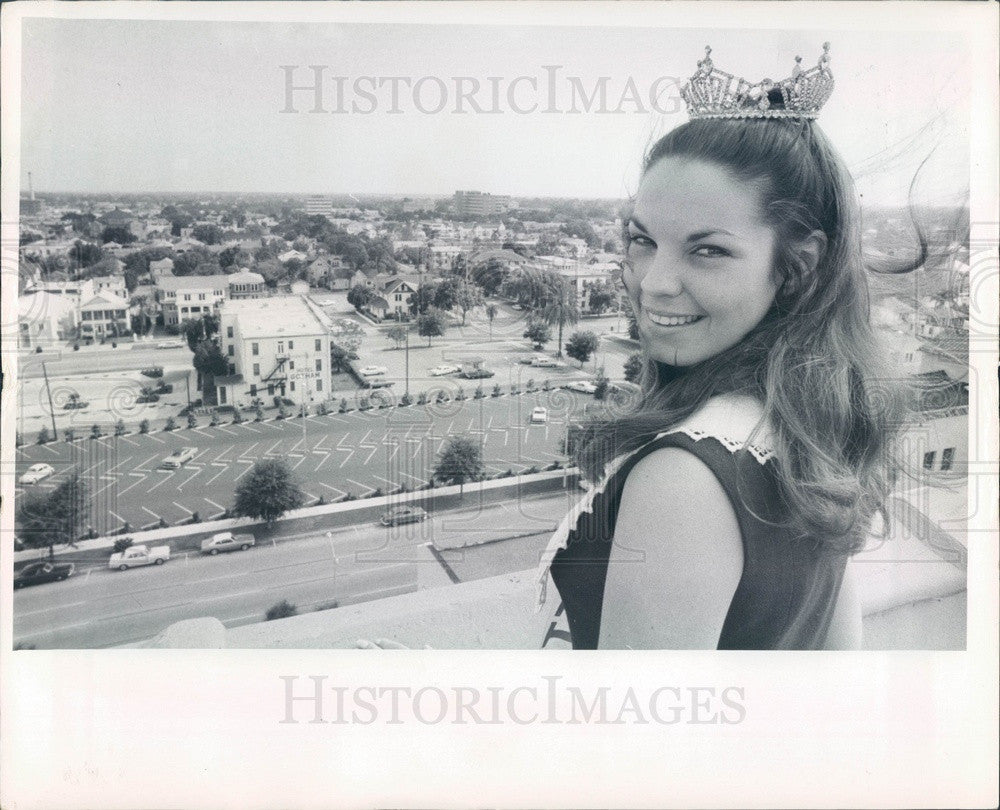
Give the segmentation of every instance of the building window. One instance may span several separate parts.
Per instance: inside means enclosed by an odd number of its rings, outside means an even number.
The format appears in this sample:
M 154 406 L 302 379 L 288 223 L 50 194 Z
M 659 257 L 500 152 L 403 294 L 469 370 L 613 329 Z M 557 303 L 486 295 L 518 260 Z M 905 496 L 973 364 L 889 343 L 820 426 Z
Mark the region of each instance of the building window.
M 277 344 L 277 354 L 281 355 L 285 353 L 284 345 L 284 341 L 279 341 Z
M 234 336 L 234 330 L 232 326 L 228 326 L 230 327 L 227 327 L 227 337 L 229 338 L 233 338 Z
M 290 340 L 289 341 L 288 346 L 290 352 L 294 349 L 294 341 Z
M 290 383 L 290 391 L 294 392 L 295 390 L 295 382 L 293 381 L 291 382 Z
M 934 463 L 936 455 L 936 451 L 932 451 L 924 454 L 923 464 L 923 468 L 927 470 L 932 470 L 934 466 Z
M 257 393 L 257 386 L 253 383 L 250 387 L 250 395 L 251 397 L 255 397 Z
M 258 363 L 254 363 L 253 366 L 253 376 L 258 377 L 260 376 L 260 367 Z
M 316 390 L 317 392 L 321 392 L 323 390 L 322 385 L 322 381 L 323 380 L 319 379 L 316 382 Z
M 254 356 L 258 356 L 259 354 L 259 344 L 255 342 L 253 343 L 252 344 L 252 355 Z
M 290 360 L 289 363 L 289 370 L 294 370 L 295 366 L 295 364 L 294 360 Z
M 234 357 L 234 345 L 230 344 L 227 350 L 228 356 L 233 357 Z
M 198 294 L 198 301 L 202 301 L 206 300 L 206 294 L 204 293 L 200 293 L 202 294 Z
M 940 469 L 943 471 L 947 471 L 952 469 L 954 457 L 955 448 L 947 448 L 942 451 L 941 465 Z
M 321 339 L 316 339 L 315 342 L 315 351 L 319 352 L 321 351 L 322 343 Z
M 184 314 L 188 314 L 189 310 L 189 308 L 187 307 L 181 307 L 181 313 Z
M 320 359 L 316 359 L 315 362 L 315 369 L 318 373 L 322 371 L 322 360 Z
M 191 299 L 191 295 L 189 294 L 185 294 L 183 300 L 188 301 L 192 300 Z

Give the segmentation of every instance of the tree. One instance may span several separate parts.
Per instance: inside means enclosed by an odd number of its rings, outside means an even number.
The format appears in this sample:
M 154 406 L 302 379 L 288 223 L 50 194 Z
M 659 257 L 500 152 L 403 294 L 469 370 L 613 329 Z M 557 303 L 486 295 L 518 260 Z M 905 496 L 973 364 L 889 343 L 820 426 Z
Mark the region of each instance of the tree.
M 484 301 L 482 289 L 476 284 L 469 282 L 462 282 L 458 288 L 455 297 L 455 304 L 460 310 L 462 314 L 462 324 L 465 325 L 467 313 L 476 307 L 482 305 Z
M 73 245 L 68 254 L 71 262 L 79 269 L 85 268 L 97 263 L 103 257 L 103 253 L 100 247 L 94 244 L 76 240 Z
M 544 291 L 540 318 L 549 326 L 558 325 L 558 347 L 557 356 L 562 356 L 562 339 L 564 326 L 574 324 L 579 320 L 580 316 L 576 293 L 569 280 L 552 271 L 544 275 L 542 281 Z
M 222 241 L 223 233 L 219 227 L 213 224 L 200 224 L 192 228 L 192 237 L 208 245 L 215 245 Z
M 113 547 L 113 553 L 121 553 L 133 545 L 134 541 L 132 537 L 123 537 L 115 540 Z
M 485 313 L 489 323 L 489 340 L 492 341 L 492 328 L 494 319 L 498 313 L 498 309 L 496 305 L 491 303 L 485 307 Z
M 639 340 L 639 331 L 637 321 L 634 313 L 630 311 L 628 314 L 628 335 L 631 340 Z
M 202 377 L 202 390 L 206 401 L 210 398 L 209 394 L 214 390 L 214 377 L 227 375 L 228 369 L 228 362 L 222 354 L 218 345 L 210 339 L 202 340 L 196 349 L 193 358 L 193 365 Z
M 412 297 L 410 304 L 411 313 L 415 315 L 425 313 L 428 308 L 434 305 L 437 286 L 437 282 L 425 282 L 418 285 L 417 291 Z
M 349 291 L 347 297 L 347 301 L 358 310 L 362 310 L 369 305 L 375 296 L 374 292 L 363 284 L 355 284 Z
M 25 494 L 21 500 L 16 516 L 16 528 L 20 539 L 25 546 L 36 548 L 48 547 L 50 558 L 54 559 L 54 544 L 73 543 L 82 535 L 86 517 L 86 485 L 75 470 L 51 492 L 31 491 Z
M 551 332 L 548 326 L 544 322 L 533 319 L 529 319 L 527 328 L 522 336 L 529 340 L 535 349 L 540 351 L 544 346 L 544 344 L 551 340 Z
M 579 361 L 582 367 L 596 351 L 598 347 L 598 337 L 594 332 L 588 331 L 576 332 L 571 335 L 565 346 L 567 355 L 572 358 Z
M 641 374 L 643 364 L 642 355 L 639 353 L 633 353 L 626 360 L 623 367 L 624 375 L 625 382 L 636 382 Z
M 612 284 L 606 282 L 592 285 L 588 295 L 589 305 L 592 312 L 598 314 L 602 313 L 612 306 L 615 300 L 615 290 Z
M 449 311 L 456 305 L 459 287 L 458 279 L 452 278 L 446 278 L 436 285 L 434 297 L 434 306 L 440 310 Z
M 101 233 L 101 243 L 114 242 L 121 245 L 129 244 L 136 241 L 137 237 L 125 226 L 106 226 Z
M 428 339 L 428 346 L 431 346 L 431 339 L 435 336 L 442 336 L 446 327 L 444 316 L 438 309 L 431 307 L 417 318 L 417 330 L 419 335 Z
M 395 342 L 397 350 L 406 340 L 408 333 L 407 327 L 400 325 L 389 328 L 385 333 L 387 337 Z
M 481 477 L 484 471 L 484 465 L 482 455 L 482 446 L 477 440 L 467 436 L 458 435 L 449 437 L 446 445 L 439 455 L 433 476 L 442 482 L 460 485 L 460 498 L 464 493 L 464 483 L 468 480 L 475 480 Z
M 236 488 L 233 515 L 264 520 L 269 526 L 288 511 L 299 507 L 305 502 L 305 495 L 294 479 L 287 463 L 282 459 L 266 459 L 257 461 L 248 475 Z

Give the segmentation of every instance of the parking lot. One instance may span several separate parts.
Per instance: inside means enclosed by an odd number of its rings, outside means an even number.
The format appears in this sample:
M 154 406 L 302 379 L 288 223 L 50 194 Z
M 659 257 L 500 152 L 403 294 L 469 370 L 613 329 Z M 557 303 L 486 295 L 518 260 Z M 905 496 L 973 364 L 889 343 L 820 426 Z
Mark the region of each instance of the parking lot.
M 469 399 L 287 419 L 88 439 L 18 447 L 15 474 L 19 477 L 33 463 L 49 463 L 56 472 L 35 485 L 18 485 L 17 490 L 54 488 L 74 468 L 88 484 L 88 524 L 101 534 L 128 525 L 130 530 L 189 521 L 195 513 L 201 521 L 216 517 L 232 505 L 234 489 L 260 458 L 286 459 L 301 484 L 309 505 L 397 490 L 401 485 L 411 490 L 428 483 L 439 452 L 450 435 L 470 435 L 482 439 L 487 475 L 541 468 L 564 458 L 562 443 L 568 422 L 580 418 L 591 397 L 558 389 L 493 398 L 490 387 L 484 386 L 485 398 Z M 181 447 L 196 447 L 194 457 L 178 469 L 161 469 L 162 460 Z M 546 422 L 531 422 L 532 410 L 540 406 L 547 410 Z M 455 390 L 454 380 L 440 383 L 443 390 Z

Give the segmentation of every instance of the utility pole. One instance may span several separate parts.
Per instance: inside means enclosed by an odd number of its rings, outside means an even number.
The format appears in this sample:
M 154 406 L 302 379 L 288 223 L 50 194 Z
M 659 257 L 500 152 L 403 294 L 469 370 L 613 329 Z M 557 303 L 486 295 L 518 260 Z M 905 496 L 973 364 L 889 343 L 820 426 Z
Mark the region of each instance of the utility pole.
M 57 435 L 56 422 L 54 416 L 54 408 L 47 374 L 46 365 L 43 361 L 42 365 L 48 401 L 50 409 L 50 414 L 53 433 L 53 440 L 57 440 Z
M 408 398 L 409 394 L 409 328 L 406 329 L 405 346 L 405 393 Z

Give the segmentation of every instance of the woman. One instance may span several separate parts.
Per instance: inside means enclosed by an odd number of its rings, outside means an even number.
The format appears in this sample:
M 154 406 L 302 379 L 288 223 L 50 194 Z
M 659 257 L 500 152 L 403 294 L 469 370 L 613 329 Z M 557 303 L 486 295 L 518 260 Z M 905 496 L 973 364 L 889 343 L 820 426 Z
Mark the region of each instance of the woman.
M 811 649 L 859 646 L 861 611 L 844 571 L 847 558 L 863 546 L 874 514 L 881 511 L 896 472 L 892 449 L 902 418 L 903 393 L 879 365 L 880 354 L 869 320 L 869 300 L 861 249 L 858 206 L 849 174 L 813 119 L 833 88 L 826 47 L 818 65 L 781 82 L 749 83 L 716 70 L 707 56 L 682 92 L 692 120 L 662 137 L 649 152 L 626 231 L 622 282 L 634 310 L 644 359 L 640 400 L 630 412 L 595 426 L 578 459 L 582 473 L 598 484 L 556 531 L 543 562 L 541 602 L 548 573 L 559 590 L 574 648 L 733 649 Z

